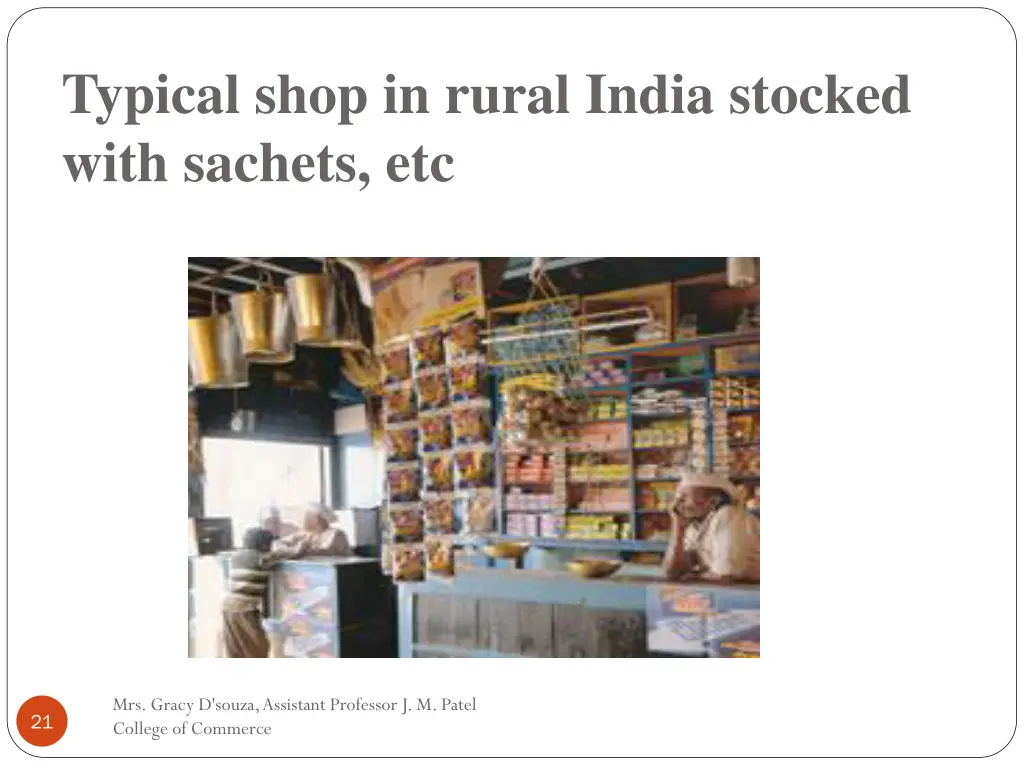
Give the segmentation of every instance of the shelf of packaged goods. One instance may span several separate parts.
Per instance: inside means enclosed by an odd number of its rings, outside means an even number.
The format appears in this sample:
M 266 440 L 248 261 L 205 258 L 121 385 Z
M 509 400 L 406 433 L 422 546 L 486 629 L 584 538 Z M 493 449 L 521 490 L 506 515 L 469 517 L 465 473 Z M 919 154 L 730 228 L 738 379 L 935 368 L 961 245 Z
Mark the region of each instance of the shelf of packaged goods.
M 557 539 L 524 537 L 508 535 L 490 538 L 501 540 L 527 542 L 539 549 L 588 549 L 593 551 L 622 552 L 634 552 L 663 553 L 667 548 L 667 542 L 626 539 L 620 540 L 598 539 L 579 539 L 561 538 Z
M 693 375 L 667 378 L 653 381 L 635 381 L 632 385 L 633 389 L 654 388 L 684 384 L 704 384 L 708 380 L 704 374 L 699 375 Z
M 573 449 L 567 450 L 567 454 L 572 455 L 605 454 L 627 453 L 631 450 L 627 447 L 623 447 L 619 448 L 584 449 Z
M 760 378 L 760 369 L 738 369 L 736 370 L 716 371 L 716 376 L 719 378 Z
M 569 478 L 566 482 L 570 485 L 613 485 L 631 482 L 632 478 L 629 476 L 618 478 L 592 478 L 588 479 L 582 478 Z
M 760 406 L 744 408 L 725 408 L 726 414 L 731 416 L 734 415 L 757 414 L 760 412 Z
M 676 418 L 689 415 L 692 411 L 690 410 L 681 410 L 679 411 L 651 412 L 638 412 L 634 411 L 632 415 L 634 419 L 643 418 Z

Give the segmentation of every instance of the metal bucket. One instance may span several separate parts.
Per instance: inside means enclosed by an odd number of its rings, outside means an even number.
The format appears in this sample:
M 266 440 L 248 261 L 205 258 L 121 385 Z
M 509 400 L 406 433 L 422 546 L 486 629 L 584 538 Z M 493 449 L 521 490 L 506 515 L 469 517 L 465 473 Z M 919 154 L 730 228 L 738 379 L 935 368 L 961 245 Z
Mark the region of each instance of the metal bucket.
M 231 300 L 233 315 L 243 354 L 250 363 L 265 364 L 279 364 L 291 362 L 294 358 L 295 328 L 286 292 L 272 290 L 260 290 L 233 296 Z
M 214 316 L 189 318 L 189 364 L 192 383 L 196 389 L 236 389 L 248 386 L 248 368 L 241 350 L 241 346 L 230 314 L 219 314 Z
M 339 314 L 338 292 L 334 280 L 330 274 L 319 274 L 294 276 L 288 279 L 286 285 L 296 327 L 296 337 L 299 344 L 318 347 L 345 348 L 352 349 L 363 347 L 361 341 L 342 332 Z

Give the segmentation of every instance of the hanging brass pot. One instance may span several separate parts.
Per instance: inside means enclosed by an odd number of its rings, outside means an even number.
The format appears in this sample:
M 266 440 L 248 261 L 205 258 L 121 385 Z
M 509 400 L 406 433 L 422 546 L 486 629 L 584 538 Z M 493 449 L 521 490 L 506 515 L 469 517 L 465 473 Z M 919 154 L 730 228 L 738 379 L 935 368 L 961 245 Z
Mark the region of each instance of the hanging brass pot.
M 270 289 L 261 289 L 256 291 L 236 295 L 231 298 L 232 313 L 244 356 L 251 364 L 281 364 L 291 362 L 294 358 L 295 327 L 286 292 Z
M 189 361 L 191 381 L 196 389 L 236 389 L 248 386 L 248 370 L 231 314 L 217 314 L 212 316 L 189 318 Z
M 354 317 L 340 317 L 338 288 L 332 275 L 326 272 L 319 274 L 299 275 L 287 279 L 286 286 L 296 328 L 297 343 L 304 345 L 345 349 L 360 349 L 364 346 L 352 328 Z

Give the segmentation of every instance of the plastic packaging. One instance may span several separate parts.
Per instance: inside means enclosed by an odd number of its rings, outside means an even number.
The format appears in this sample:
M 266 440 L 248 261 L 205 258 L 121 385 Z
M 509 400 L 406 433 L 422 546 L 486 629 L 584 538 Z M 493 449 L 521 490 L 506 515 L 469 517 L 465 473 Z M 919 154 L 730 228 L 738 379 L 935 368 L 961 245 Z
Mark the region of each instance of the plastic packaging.
M 421 450 L 425 452 L 446 450 L 452 447 L 451 414 L 446 410 L 441 410 L 421 414 L 418 422 L 419 432 L 419 439 Z
M 419 462 L 401 462 L 390 464 L 387 469 L 389 497 L 390 502 L 412 502 L 418 500 L 419 492 Z
M 445 365 L 445 334 L 440 328 L 430 328 L 415 333 L 413 343 L 414 357 L 417 371 L 426 368 Z
M 436 492 L 446 492 L 454 489 L 454 464 L 451 452 L 437 452 L 435 453 L 423 454 L 424 474 L 424 490 Z
M 488 442 L 490 438 L 491 418 L 491 403 L 485 399 L 472 400 L 454 404 L 451 409 L 453 442 L 457 445 L 469 445 Z
M 425 547 L 426 553 L 427 567 L 430 575 L 449 578 L 454 576 L 455 572 L 454 547 L 454 539 L 449 536 L 432 536 L 427 538 Z
M 490 489 L 481 488 L 470 492 L 465 492 L 459 495 L 458 502 L 461 512 L 461 532 L 466 535 L 493 533 L 496 528 L 496 505 L 494 492 Z
M 415 545 L 403 544 L 395 547 L 392 574 L 393 580 L 397 582 L 412 582 L 423 581 L 425 577 L 425 551 L 423 545 Z
M 407 422 L 398 424 L 389 425 L 387 429 L 387 450 L 388 460 L 403 462 L 413 460 L 418 456 L 419 426 L 418 422 Z
M 421 411 L 443 408 L 449 404 L 449 398 L 447 376 L 447 369 L 442 366 L 437 367 L 425 368 L 417 372 L 416 385 Z
M 388 506 L 388 513 L 393 541 L 397 543 L 414 543 L 423 541 L 424 525 L 423 515 L 419 504 L 413 503 L 393 503 Z
M 417 409 L 412 382 L 406 382 L 389 386 L 385 391 L 384 398 L 386 419 L 387 423 L 399 423 L 415 418 Z
M 481 347 L 480 320 L 474 316 L 453 323 L 446 338 L 447 359 L 450 364 L 465 357 L 479 353 Z
M 439 494 L 424 498 L 422 505 L 424 524 L 426 532 L 433 535 L 444 535 L 455 534 L 455 512 L 454 497 L 450 494 Z
M 457 449 L 454 454 L 457 467 L 457 488 L 462 489 L 489 487 L 493 485 L 494 467 L 494 457 L 492 448 L 486 444 Z
M 451 400 L 458 400 L 475 399 L 485 394 L 485 375 L 486 371 L 484 359 L 478 355 L 474 355 L 450 363 L 451 385 Z
M 409 344 L 405 342 L 397 342 L 385 346 L 382 354 L 385 372 L 385 383 L 394 383 L 406 381 L 410 381 L 412 377 L 411 358 Z

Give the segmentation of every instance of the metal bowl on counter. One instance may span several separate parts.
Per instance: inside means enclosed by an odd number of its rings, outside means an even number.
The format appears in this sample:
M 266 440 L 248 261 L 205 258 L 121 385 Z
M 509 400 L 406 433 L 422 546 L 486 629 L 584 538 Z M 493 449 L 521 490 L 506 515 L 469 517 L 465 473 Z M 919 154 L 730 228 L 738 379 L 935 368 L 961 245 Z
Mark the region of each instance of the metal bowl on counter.
M 615 560 L 591 559 L 577 559 L 568 562 L 568 568 L 571 573 L 579 577 L 587 579 L 600 579 L 610 577 L 621 569 L 623 563 Z
M 486 556 L 493 559 L 520 559 L 532 546 L 526 542 L 520 542 L 502 541 L 492 543 L 484 547 L 483 551 Z

